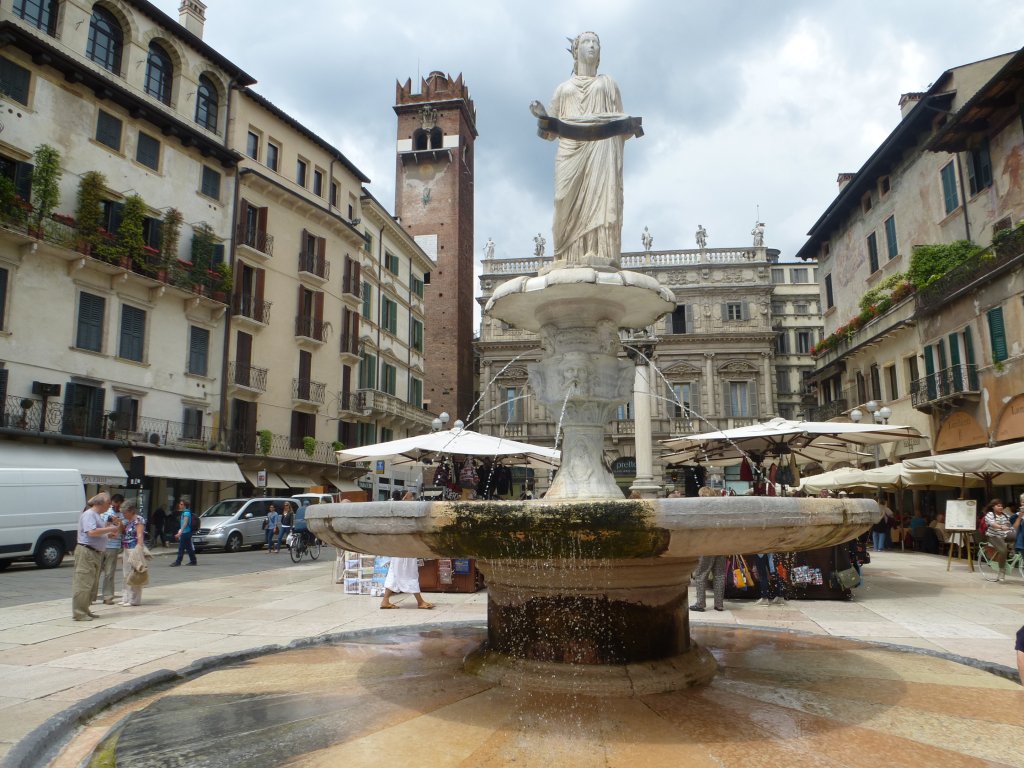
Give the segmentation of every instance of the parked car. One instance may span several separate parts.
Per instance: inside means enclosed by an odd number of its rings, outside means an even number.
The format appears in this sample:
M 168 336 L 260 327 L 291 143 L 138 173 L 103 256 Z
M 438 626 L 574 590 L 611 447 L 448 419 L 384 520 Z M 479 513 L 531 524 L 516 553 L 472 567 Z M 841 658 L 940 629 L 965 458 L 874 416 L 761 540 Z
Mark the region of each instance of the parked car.
M 245 499 L 229 499 L 218 502 L 203 512 L 199 520 L 200 529 L 193 537 L 193 543 L 196 549 L 221 548 L 228 552 L 237 552 L 244 546 L 259 548 L 265 544 L 266 536 L 263 524 L 267 516 L 270 504 L 274 504 L 279 513 L 283 511 L 284 502 L 295 502 L 287 497 L 260 497 Z
M 33 560 L 39 568 L 54 568 L 60 565 L 66 553 L 73 550 L 76 544 L 79 517 L 85 506 L 84 486 L 78 469 L 0 468 L 0 571 L 19 560 Z
M 310 504 L 331 503 L 335 501 L 334 497 L 330 494 L 324 493 L 302 493 L 291 496 L 298 504 L 292 506 L 306 506 Z

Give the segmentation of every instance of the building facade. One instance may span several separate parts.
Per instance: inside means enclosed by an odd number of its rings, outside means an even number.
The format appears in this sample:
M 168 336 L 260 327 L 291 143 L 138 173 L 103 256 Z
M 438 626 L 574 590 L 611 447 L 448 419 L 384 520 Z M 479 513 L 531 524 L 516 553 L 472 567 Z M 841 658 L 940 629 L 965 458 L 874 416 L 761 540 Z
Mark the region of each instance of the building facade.
M 965 256 L 990 245 L 998 231 L 1013 229 L 1024 209 L 1017 165 L 1022 152 L 1020 104 L 1021 53 L 1005 55 L 948 70 L 924 93 L 905 94 L 900 101 L 902 121 L 856 174 L 840 174 L 840 193 L 814 226 L 798 257 L 818 259 L 826 338 L 815 350 L 817 363 L 808 381 L 816 400 L 812 413 L 818 418 L 848 418 L 850 411 L 872 400 L 891 409 L 891 422 L 917 427 L 928 439 L 904 441 L 882 448 L 891 461 L 941 450 L 967 448 L 1024 436 L 1012 401 L 1024 388 L 1019 362 L 1020 295 L 1019 248 L 1010 236 L 997 255 Z M 934 259 L 951 249 L 962 256 Z M 1000 431 L 999 423 L 1017 425 Z

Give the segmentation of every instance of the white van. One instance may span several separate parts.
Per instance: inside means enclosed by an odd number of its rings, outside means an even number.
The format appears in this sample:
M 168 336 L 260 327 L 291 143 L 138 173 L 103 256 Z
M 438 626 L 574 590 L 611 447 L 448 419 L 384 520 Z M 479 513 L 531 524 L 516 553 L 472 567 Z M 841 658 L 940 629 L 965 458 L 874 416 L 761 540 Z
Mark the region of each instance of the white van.
M 297 501 L 299 505 L 306 506 L 310 504 L 335 503 L 335 498 L 331 494 L 321 493 L 303 493 L 293 495 L 292 499 Z
M 79 517 L 86 504 L 83 482 L 77 469 L 44 469 L 0 468 L 0 571 L 16 561 L 31 559 L 41 568 L 54 568 L 60 565 L 66 553 L 72 551 L 76 543 Z

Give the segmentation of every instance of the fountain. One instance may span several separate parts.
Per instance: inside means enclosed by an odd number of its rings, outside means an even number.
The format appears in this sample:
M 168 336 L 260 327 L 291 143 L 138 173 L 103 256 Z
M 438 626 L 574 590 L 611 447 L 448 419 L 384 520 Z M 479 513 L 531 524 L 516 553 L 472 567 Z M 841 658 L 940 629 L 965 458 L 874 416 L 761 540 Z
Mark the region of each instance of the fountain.
M 520 688 L 629 695 L 680 689 L 708 682 L 715 673 L 715 662 L 689 635 L 686 585 L 700 555 L 818 548 L 845 541 L 866 529 L 879 513 L 872 501 L 763 498 L 624 500 L 602 456 L 605 426 L 632 393 L 633 363 L 620 358 L 619 329 L 645 328 L 675 307 L 674 295 L 651 277 L 620 269 L 623 151 L 626 138 L 642 136 L 641 119 L 624 114 L 618 89 L 611 77 L 597 74 L 601 43 L 590 31 L 573 41 L 574 75 L 556 89 L 550 112 L 537 102 L 530 104 L 542 138 L 558 141 L 555 170 L 554 259 L 538 276 L 511 279 L 496 290 L 484 310 L 490 316 L 539 335 L 542 359 L 529 367 L 529 383 L 539 400 L 563 418 L 562 464 L 544 500 L 525 502 L 384 502 L 316 507 L 309 515 L 310 526 L 323 539 L 342 549 L 407 557 L 474 556 L 489 585 L 487 644 L 467 661 L 467 667 L 484 678 Z

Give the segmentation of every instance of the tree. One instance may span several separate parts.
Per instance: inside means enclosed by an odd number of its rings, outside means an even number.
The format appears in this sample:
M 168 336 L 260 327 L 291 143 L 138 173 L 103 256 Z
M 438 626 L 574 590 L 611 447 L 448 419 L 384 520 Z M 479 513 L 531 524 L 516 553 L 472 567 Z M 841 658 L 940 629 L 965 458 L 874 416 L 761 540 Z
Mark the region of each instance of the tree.
M 79 233 L 85 243 L 95 247 L 99 241 L 99 233 L 103 219 L 102 202 L 107 183 L 104 175 L 97 171 L 88 171 L 80 177 L 75 218 Z
M 50 215 L 59 202 L 60 198 L 60 181 L 62 177 L 61 158 L 59 151 L 47 144 L 41 144 L 36 149 L 34 155 L 34 166 L 32 174 L 32 202 L 34 207 L 33 216 L 36 227 L 41 227 L 42 221 Z
M 145 242 L 143 229 L 147 211 L 146 203 L 141 196 L 134 194 L 126 199 L 120 224 L 117 235 L 117 247 L 120 255 L 129 257 L 134 264 L 141 268 L 147 266 L 144 252 Z

